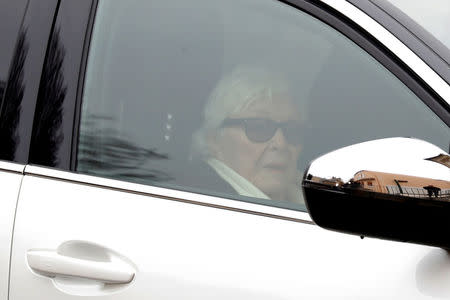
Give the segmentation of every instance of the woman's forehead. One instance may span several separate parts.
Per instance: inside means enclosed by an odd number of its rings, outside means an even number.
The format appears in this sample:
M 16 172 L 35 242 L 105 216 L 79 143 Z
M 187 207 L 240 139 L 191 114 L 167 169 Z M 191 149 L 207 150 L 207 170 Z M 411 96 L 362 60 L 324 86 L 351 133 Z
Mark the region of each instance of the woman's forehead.
M 274 119 L 274 120 L 279 119 L 283 120 L 288 119 L 299 119 L 300 115 L 298 109 L 289 96 L 281 94 L 277 94 L 270 98 L 262 98 L 256 99 L 250 103 L 240 111 L 231 115 L 237 117 L 258 117 Z

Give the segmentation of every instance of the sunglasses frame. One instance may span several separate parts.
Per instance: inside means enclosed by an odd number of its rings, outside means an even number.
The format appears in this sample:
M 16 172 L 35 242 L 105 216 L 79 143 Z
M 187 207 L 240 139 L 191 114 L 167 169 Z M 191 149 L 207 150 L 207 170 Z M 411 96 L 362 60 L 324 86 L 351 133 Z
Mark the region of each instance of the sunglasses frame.
M 246 135 L 249 141 L 256 143 L 264 143 L 271 140 L 276 133 L 278 129 L 281 129 L 286 140 L 290 144 L 296 146 L 301 144 L 300 132 L 297 132 L 293 138 L 291 129 L 294 127 L 298 127 L 299 131 L 301 126 L 300 122 L 296 121 L 288 121 L 278 122 L 270 119 L 260 118 L 226 118 L 221 125 L 222 128 L 227 127 L 239 127 L 243 128 Z M 262 139 L 255 138 L 255 136 L 251 133 L 249 127 L 249 123 L 255 121 L 262 122 L 274 129 L 271 135 L 266 138 Z M 288 127 L 293 124 L 297 125 L 290 128 Z

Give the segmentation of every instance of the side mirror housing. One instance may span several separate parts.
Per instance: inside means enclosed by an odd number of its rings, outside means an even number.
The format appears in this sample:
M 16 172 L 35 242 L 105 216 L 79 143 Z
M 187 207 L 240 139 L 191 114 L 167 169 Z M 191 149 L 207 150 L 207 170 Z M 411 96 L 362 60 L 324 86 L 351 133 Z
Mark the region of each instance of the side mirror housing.
M 357 144 L 331 152 L 314 160 L 305 173 L 302 184 L 305 200 L 310 216 L 317 225 L 327 229 L 363 236 L 450 248 L 450 156 L 443 150 L 427 142 L 411 138 L 389 138 Z

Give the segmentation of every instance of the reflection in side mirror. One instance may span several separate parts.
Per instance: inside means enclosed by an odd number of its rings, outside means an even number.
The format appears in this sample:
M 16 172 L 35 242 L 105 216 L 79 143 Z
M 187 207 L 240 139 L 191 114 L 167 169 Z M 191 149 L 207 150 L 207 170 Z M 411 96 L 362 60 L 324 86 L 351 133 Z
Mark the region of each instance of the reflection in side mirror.
M 320 157 L 313 162 L 305 173 L 302 185 L 308 210 L 315 223 L 324 228 L 359 235 L 445 247 L 450 247 L 450 156 L 443 150 L 427 142 L 410 138 L 388 138 L 354 145 L 337 150 Z

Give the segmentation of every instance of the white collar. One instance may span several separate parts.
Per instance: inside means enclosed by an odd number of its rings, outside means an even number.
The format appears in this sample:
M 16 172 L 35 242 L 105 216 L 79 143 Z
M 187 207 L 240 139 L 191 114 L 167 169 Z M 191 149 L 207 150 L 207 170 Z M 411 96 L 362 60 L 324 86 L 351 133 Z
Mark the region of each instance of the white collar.
M 229 167 L 222 162 L 214 158 L 211 158 L 206 161 L 217 173 L 220 177 L 230 184 L 236 191 L 239 195 L 257 198 L 271 199 L 259 189 L 246 179 Z

